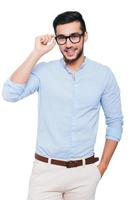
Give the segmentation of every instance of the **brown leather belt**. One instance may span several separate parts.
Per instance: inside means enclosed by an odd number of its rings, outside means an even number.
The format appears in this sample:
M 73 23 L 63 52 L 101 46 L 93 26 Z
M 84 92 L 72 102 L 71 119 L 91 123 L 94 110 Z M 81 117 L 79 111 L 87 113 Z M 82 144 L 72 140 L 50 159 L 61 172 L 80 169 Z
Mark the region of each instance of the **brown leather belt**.
M 68 168 L 76 167 L 81 166 L 83 165 L 83 161 L 82 159 L 80 160 L 73 160 L 67 161 L 59 160 L 51 159 L 51 162 L 49 163 L 53 164 L 67 167 Z M 97 157 L 92 156 L 90 157 L 85 159 L 85 164 L 91 164 L 96 162 L 100 159 Z M 44 162 L 48 163 L 48 158 L 37 154 L 38 153 L 35 153 L 35 157 L 36 159 L 41 161 Z

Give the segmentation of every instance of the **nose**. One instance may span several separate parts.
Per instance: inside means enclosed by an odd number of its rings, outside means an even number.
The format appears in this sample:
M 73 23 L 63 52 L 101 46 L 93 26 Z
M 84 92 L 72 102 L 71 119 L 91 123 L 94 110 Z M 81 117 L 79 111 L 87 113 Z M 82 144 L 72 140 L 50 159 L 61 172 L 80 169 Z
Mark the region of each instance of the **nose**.
M 67 46 L 68 48 L 72 46 L 72 42 L 68 39 L 70 38 L 67 38 L 66 44 L 66 48 Z

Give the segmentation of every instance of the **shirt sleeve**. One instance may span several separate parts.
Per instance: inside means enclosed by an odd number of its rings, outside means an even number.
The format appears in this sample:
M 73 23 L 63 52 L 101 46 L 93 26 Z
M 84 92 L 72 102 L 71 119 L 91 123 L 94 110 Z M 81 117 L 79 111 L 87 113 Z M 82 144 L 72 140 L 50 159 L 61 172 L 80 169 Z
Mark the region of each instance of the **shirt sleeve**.
M 122 133 L 123 117 L 121 109 L 121 108 L 120 90 L 118 84 L 114 75 L 110 69 L 109 68 L 107 75 L 105 79 L 105 87 L 103 93 L 101 97 L 101 104 L 104 112 L 106 125 L 107 125 L 106 132 L 106 138 L 109 139 L 117 141 L 119 141 L 121 138 Z
M 42 67 L 42 63 L 40 63 L 36 65 L 33 70 L 27 82 L 28 83 L 22 84 L 16 83 L 10 80 L 11 79 L 6 80 L 3 87 L 3 91 L 2 93 L 4 100 L 11 102 L 15 102 L 20 100 L 27 96 L 31 95 L 32 94 L 37 91 L 38 93 L 40 86 L 40 79 L 38 75 L 39 74 L 38 72 L 40 71 L 40 67 Z

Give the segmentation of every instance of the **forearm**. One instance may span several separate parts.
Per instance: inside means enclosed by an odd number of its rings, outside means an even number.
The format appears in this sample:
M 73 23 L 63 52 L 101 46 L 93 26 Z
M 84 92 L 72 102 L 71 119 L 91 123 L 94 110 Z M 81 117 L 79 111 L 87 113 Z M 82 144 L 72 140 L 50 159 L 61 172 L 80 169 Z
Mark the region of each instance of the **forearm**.
M 40 56 L 38 52 L 34 51 L 32 51 L 26 60 L 21 64 L 19 68 L 17 68 L 15 72 L 11 75 L 10 80 L 14 81 L 13 82 L 22 84 L 27 82 L 31 73 L 32 70 L 34 66 L 37 62 L 41 56 Z
M 49 34 L 45 35 L 44 35 L 36 37 L 35 42 L 35 47 L 34 49 L 28 57 L 16 71 L 11 75 L 10 80 L 16 83 L 18 83 L 23 84 L 27 82 L 34 66 L 40 58 L 42 56 L 47 53 L 51 50 L 52 50 L 56 43 L 56 42 L 53 35 L 47 35 Z
M 107 139 L 106 140 L 102 155 L 100 162 L 98 166 L 102 174 L 104 173 L 104 172 L 107 168 L 114 152 L 118 144 L 118 142 L 113 140 Z

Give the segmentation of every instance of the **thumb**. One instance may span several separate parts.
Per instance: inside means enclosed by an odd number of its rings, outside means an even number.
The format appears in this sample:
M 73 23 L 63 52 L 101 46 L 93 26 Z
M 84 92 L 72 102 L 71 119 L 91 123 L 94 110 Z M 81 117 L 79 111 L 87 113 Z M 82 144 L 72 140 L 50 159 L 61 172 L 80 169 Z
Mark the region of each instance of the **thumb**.
M 52 49 L 56 44 L 56 40 L 53 38 L 50 44 L 48 44 L 49 49 Z

